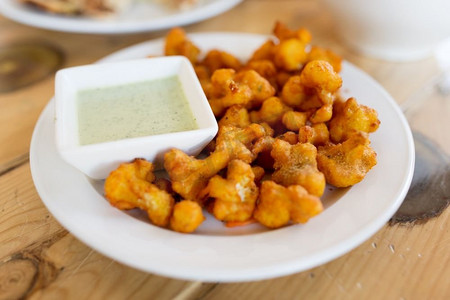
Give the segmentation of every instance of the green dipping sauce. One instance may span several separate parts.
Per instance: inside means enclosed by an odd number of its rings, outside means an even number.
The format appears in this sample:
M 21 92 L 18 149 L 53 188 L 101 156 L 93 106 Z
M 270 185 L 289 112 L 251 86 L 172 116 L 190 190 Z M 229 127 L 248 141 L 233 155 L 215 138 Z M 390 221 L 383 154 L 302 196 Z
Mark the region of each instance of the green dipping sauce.
M 117 86 L 97 88 L 80 91 L 77 95 L 78 112 L 79 140 L 80 145 L 86 145 L 130 138 L 192 130 L 197 129 L 197 124 L 177 76 L 160 79 Z

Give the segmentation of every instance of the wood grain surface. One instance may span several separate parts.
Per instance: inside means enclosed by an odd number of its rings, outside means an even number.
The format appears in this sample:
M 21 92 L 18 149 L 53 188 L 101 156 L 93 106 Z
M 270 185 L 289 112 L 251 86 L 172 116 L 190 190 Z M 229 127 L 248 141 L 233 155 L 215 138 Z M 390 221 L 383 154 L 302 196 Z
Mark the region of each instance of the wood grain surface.
M 123 265 L 98 253 L 79 241 L 58 223 L 47 210 L 36 191 L 31 177 L 28 158 L 31 137 L 35 123 L 42 110 L 54 93 L 52 75 L 41 81 L 16 91 L 0 94 L 0 299 L 245 299 L 450 299 L 450 253 L 449 210 L 424 224 L 385 226 L 367 241 L 349 253 L 327 264 L 289 276 L 262 281 L 239 283 L 209 283 L 182 281 L 142 272 Z M 331 48 L 375 78 L 400 103 L 415 93 L 439 71 L 433 58 L 405 63 L 394 63 L 368 58 L 352 51 L 334 37 L 331 17 L 315 0 L 246 0 L 232 10 L 209 20 L 185 27 L 188 32 L 224 31 L 239 32 L 270 33 L 275 20 L 281 20 L 292 28 L 303 26 L 312 31 L 314 43 Z M 24 41 L 34 41 L 50 43 L 65 52 L 65 67 L 92 63 L 110 53 L 142 41 L 164 36 L 166 31 L 138 34 L 105 36 L 61 33 L 29 27 L 0 17 L 0 48 Z M 450 137 L 447 129 L 437 129 L 436 137 L 443 139 L 448 154 Z M 434 115 L 430 113 L 427 120 L 432 124 Z

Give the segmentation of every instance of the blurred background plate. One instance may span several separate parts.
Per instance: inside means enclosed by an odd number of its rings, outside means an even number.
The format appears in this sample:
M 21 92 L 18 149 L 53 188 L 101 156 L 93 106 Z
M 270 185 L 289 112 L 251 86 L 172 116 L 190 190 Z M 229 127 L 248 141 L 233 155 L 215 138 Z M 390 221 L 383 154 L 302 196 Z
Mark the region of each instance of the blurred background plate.
M 47 13 L 33 8 L 23 4 L 16 0 L 2 0 L 0 3 L 0 13 L 6 17 L 11 19 L 17 22 L 36 27 L 58 31 L 80 33 L 103 34 L 119 34 L 152 31 L 160 30 L 172 27 L 185 25 L 201 21 L 218 15 L 232 8 L 243 0 L 203 0 L 193 8 L 184 10 L 176 10 L 160 4 L 148 2 L 138 2 L 132 5 L 130 9 L 114 17 L 106 18 L 93 18 L 78 16 L 66 16 Z

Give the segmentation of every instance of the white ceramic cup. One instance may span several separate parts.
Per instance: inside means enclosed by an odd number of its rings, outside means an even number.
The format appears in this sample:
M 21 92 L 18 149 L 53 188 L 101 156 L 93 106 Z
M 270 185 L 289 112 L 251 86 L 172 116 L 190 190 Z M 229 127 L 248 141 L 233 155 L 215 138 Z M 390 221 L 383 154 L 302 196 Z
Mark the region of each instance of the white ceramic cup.
M 432 54 L 434 47 L 443 39 L 450 36 L 450 0 L 321 0 L 322 4 L 330 11 L 334 18 L 338 36 L 352 48 L 366 55 L 392 61 L 404 61 L 420 59 Z

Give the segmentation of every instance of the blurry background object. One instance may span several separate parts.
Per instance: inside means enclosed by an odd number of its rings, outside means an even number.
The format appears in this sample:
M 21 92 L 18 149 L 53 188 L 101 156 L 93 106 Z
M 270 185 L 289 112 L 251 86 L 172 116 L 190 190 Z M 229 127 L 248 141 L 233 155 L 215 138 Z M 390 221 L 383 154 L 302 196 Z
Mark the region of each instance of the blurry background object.
M 0 0 L 0 14 L 17 22 L 35 27 L 65 32 L 96 34 L 120 34 L 155 31 L 194 23 L 214 17 L 229 10 L 239 4 L 243 0 L 136 0 L 132 1 L 124 0 L 119 5 L 119 0 L 26 0 Z M 103 3 L 103 5 L 93 5 L 96 3 Z M 33 1 L 34 5 L 26 5 Z M 82 3 L 92 3 L 87 5 Z
M 194 5 L 198 3 L 198 0 L 16 0 L 51 13 L 71 15 L 84 15 L 95 16 L 111 14 L 118 14 L 129 8 L 132 3 L 145 2 L 149 3 L 153 2 L 168 6 L 173 9 L 189 9 L 194 7 Z
M 450 35 L 450 1 L 446 0 L 382 0 L 372 1 L 350 0 L 321 0 L 326 6 L 334 18 L 338 36 L 352 48 L 366 55 L 392 61 L 404 61 L 420 59 L 430 55 L 435 45 Z

